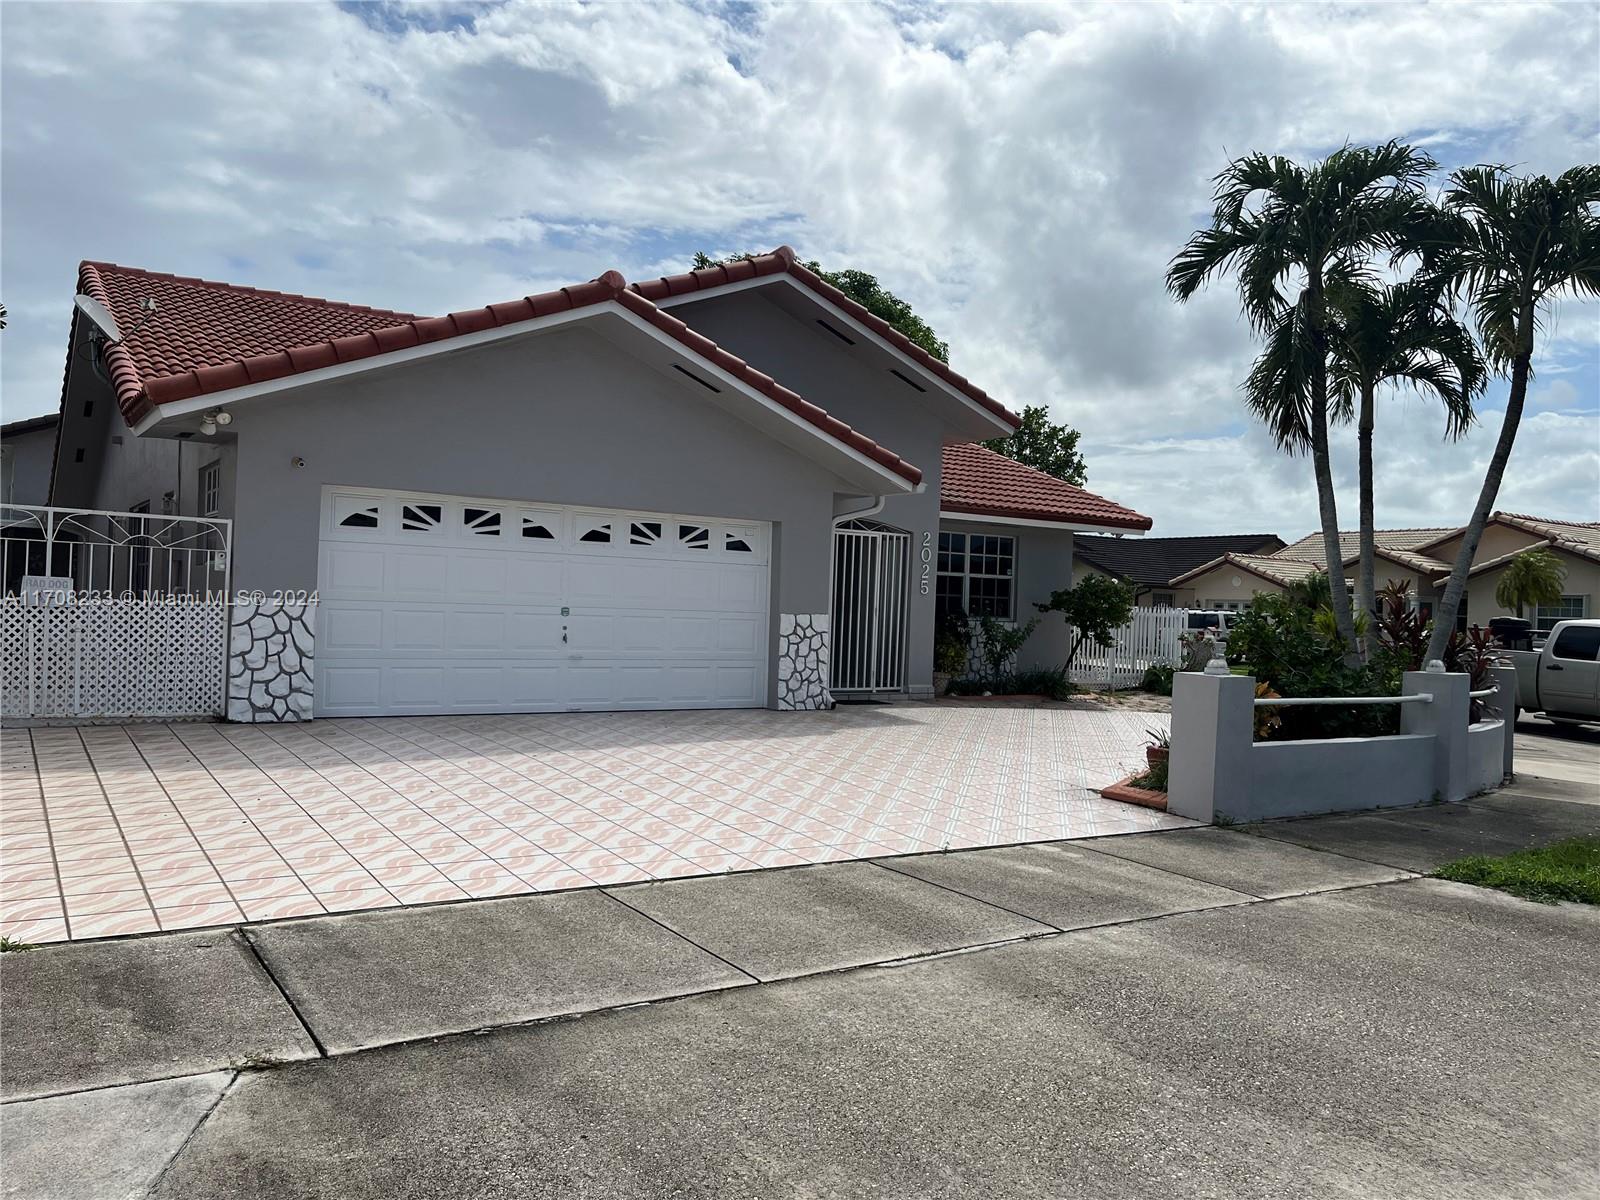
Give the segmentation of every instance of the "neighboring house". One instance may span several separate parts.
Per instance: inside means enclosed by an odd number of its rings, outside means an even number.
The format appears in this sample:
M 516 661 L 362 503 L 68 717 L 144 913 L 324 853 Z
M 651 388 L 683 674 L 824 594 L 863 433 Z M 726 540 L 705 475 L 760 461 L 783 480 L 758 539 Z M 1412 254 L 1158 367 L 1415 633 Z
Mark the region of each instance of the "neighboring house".
M 63 506 L 217 514 L 234 520 L 233 587 L 247 591 L 319 590 L 315 709 L 324 715 L 740 706 L 815 707 L 836 690 L 929 695 L 936 604 L 1015 617 L 1070 582 L 1074 533 L 1147 530 L 1149 518 L 972 445 L 1011 432 L 1018 419 L 997 401 L 814 275 L 787 250 L 629 287 L 619 274 L 488 308 L 429 318 L 90 262 L 82 264 L 78 288 L 111 311 L 122 337 L 110 341 L 74 312 L 53 502 Z M 1046 622 L 1023 652 L 1024 663 L 1061 661 L 1064 625 Z
M 1274 534 L 1237 534 L 1180 537 L 1127 539 L 1113 536 L 1082 536 L 1074 539 L 1074 579 L 1090 574 L 1106 575 L 1135 585 L 1137 605 L 1190 608 L 1202 607 L 1194 587 L 1173 587 L 1172 580 L 1204 564 L 1213 563 L 1223 554 L 1269 555 L 1285 546 L 1283 540 Z
M 1542 629 L 1549 629 L 1559 620 L 1593 615 L 1600 590 L 1600 522 L 1574 522 L 1497 512 L 1488 521 L 1470 574 L 1466 599 L 1457 623 L 1486 625 L 1495 616 L 1516 615 L 1498 604 L 1493 594 L 1505 566 L 1518 554 L 1533 548 L 1546 548 L 1559 559 L 1567 575 L 1561 602 L 1526 614 Z M 1194 588 L 1201 607 L 1243 608 L 1257 592 L 1281 592 L 1291 582 L 1320 569 L 1325 560 L 1322 535 L 1315 532 L 1267 557 L 1228 554 L 1172 580 L 1174 585 Z M 1430 616 L 1448 581 L 1464 530 L 1457 526 L 1375 531 L 1376 582 L 1379 589 L 1392 582 L 1402 582 L 1424 616 Z M 1353 586 L 1359 555 L 1359 534 L 1343 531 L 1340 542 L 1347 585 Z
M 1495 616 L 1516 615 L 1498 604 L 1493 593 L 1506 566 L 1519 552 L 1543 547 L 1558 559 L 1566 573 L 1560 602 L 1523 613 L 1534 621 L 1536 628 L 1548 631 L 1560 620 L 1596 616 L 1600 588 L 1600 522 L 1575 522 L 1495 511 L 1488 519 L 1468 577 L 1466 608 L 1471 623 L 1485 624 Z M 1447 566 L 1433 581 L 1437 592 L 1442 592 L 1460 545 L 1462 530 L 1452 531 L 1421 549 Z
M 1170 580 L 1173 589 L 1186 589 L 1195 596 L 1194 607 L 1207 610 L 1239 611 L 1247 607 L 1256 595 L 1281 593 L 1294 583 L 1309 577 L 1320 570 L 1318 563 L 1287 557 L 1229 552 Z
M 0 503 L 34 505 L 47 504 L 58 422 L 57 413 L 6 423 L 0 427 Z

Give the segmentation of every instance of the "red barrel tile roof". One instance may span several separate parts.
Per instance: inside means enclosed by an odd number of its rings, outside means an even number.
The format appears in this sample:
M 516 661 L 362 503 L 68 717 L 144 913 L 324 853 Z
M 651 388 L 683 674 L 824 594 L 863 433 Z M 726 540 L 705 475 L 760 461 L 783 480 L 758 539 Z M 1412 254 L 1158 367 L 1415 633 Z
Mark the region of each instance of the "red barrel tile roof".
M 1100 496 L 1002 456 L 978 443 L 944 447 L 942 455 L 941 510 L 981 516 L 1007 517 L 1142 530 L 1152 528 L 1152 519 Z
M 793 249 L 784 244 L 771 253 L 633 284 L 631 290 L 653 301 L 768 276 L 787 274 L 874 332 L 920 366 L 1014 427 L 1020 426 L 1020 418 L 965 377 L 956 372 L 879 317 L 804 266 Z
M 207 395 L 610 301 L 620 305 L 822 432 L 917 485 L 922 470 L 749 365 L 633 291 L 619 273 L 611 270 L 590 282 L 433 318 L 88 261 L 80 265 L 79 289 L 105 305 L 116 319 L 122 339 L 105 347 L 104 360 L 124 416 L 131 425 L 160 404 Z M 144 312 L 140 302 L 148 296 L 157 302 L 154 312 Z

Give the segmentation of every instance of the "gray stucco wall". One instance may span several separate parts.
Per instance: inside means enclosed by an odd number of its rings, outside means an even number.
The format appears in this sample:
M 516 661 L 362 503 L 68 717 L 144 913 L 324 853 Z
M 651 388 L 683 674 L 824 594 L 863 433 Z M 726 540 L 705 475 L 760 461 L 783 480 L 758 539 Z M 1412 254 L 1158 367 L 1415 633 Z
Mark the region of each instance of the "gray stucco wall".
M 4 438 L 4 452 L 0 456 L 0 469 L 4 472 L 0 484 L 0 501 L 13 504 L 46 505 L 57 429 L 52 425 L 44 428 L 30 430 Z
M 152 513 L 200 516 L 199 472 L 206 463 L 221 460 L 221 517 L 232 516 L 234 452 L 230 435 L 224 431 L 211 439 L 201 435 L 182 441 L 158 436 L 136 437 L 124 421 L 111 386 L 88 366 L 88 346 L 76 345 L 70 362 L 61 419 L 61 436 L 52 503 L 58 506 L 123 512 L 145 502 Z M 81 322 L 74 325 L 74 338 L 82 338 Z
M 1015 574 L 1016 618 L 1019 624 L 1035 618 L 1040 622 L 1018 656 L 1018 667 L 1023 669 L 1059 667 L 1066 659 L 1068 640 L 1066 622 L 1057 614 L 1039 614 L 1033 606 L 1037 603 L 1047 603 L 1053 591 L 1072 586 L 1072 531 L 982 522 L 981 518 L 970 521 L 944 520 L 942 527 L 951 531 L 1008 536 L 1015 538 Z
M 913 691 L 931 691 L 933 663 L 934 598 L 931 580 L 928 595 L 922 595 L 916 580 L 918 553 L 925 533 L 937 540 L 941 457 L 946 431 L 925 395 L 867 365 L 846 346 L 821 329 L 801 321 L 752 290 L 692 302 L 673 308 L 673 314 L 842 420 L 904 457 L 923 471 L 924 490 L 919 494 L 890 497 L 874 519 L 912 534 L 913 585 L 909 599 L 907 680 Z
M 324 485 L 358 486 L 752 519 L 774 522 L 771 629 L 777 633 L 779 613 L 827 613 L 834 493 L 856 489 L 703 398 L 696 384 L 669 379 L 588 330 L 568 329 L 531 339 L 493 345 L 309 387 L 299 392 L 235 406 L 229 433 L 238 440 L 235 587 L 268 592 L 316 587 L 321 494 Z

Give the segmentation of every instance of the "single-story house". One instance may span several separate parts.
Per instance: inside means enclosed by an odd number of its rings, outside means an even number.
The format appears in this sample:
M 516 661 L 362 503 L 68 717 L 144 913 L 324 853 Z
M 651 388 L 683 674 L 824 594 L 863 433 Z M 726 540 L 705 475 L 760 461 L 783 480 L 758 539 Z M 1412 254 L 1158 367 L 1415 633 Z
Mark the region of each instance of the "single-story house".
M 1073 540 L 1075 580 L 1087 574 L 1101 574 L 1133 584 L 1138 605 L 1190 608 L 1201 607 L 1194 587 L 1174 587 L 1171 580 L 1226 554 L 1269 555 L 1286 545 L 1277 535 L 1264 533 L 1128 539 L 1116 536 L 1082 535 Z
M 1528 614 L 1540 629 L 1549 629 L 1559 620 L 1593 615 L 1595 595 L 1600 595 L 1600 522 L 1576 522 L 1497 512 L 1488 519 L 1469 578 L 1466 601 L 1457 623 L 1486 625 L 1493 617 L 1515 615 L 1495 601 L 1494 592 L 1505 566 L 1520 553 L 1536 548 L 1548 549 L 1561 563 L 1566 575 L 1562 601 Z M 1259 592 L 1282 592 L 1289 584 L 1321 568 L 1325 560 L 1322 535 L 1318 531 L 1265 557 L 1227 553 L 1171 581 L 1195 589 L 1200 607 L 1240 609 Z M 1375 531 L 1376 585 L 1401 582 L 1425 617 L 1430 615 L 1446 586 L 1464 532 L 1459 526 Z M 1359 559 L 1359 534 L 1341 532 L 1346 582 L 1352 586 Z
M 1565 573 L 1562 596 L 1556 605 L 1540 605 L 1533 612 L 1525 612 L 1538 629 L 1549 630 L 1560 620 L 1596 616 L 1596 598 L 1600 596 L 1600 522 L 1569 521 L 1496 511 L 1488 519 L 1468 577 L 1466 607 L 1471 623 L 1486 624 L 1492 617 L 1516 614 L 1497 603 L 1494 593 L 1506 566 L 1519 554 L 1531 549 L 1547 549 L 1560 563 Z M 1462 530 L 1456 529 L 1423 548 L 1429 557 L 1447 564 L 1432 582 L 1439 593 L 1443 590 L 1460 545 Z
M 48 497 L 59 415 L 52 413 L 0 425 L 0 504 L 44 505 Z
M 266 594 L 316 591 L 314 712 L 326 715 L 742 706 L 817 707 L 837 693 L 930 695 L 936 607 L 1015 617 L 1070 582 L 1075 534 L 1148 530 L 1150 518 L 977 447 L 1018 425 L 1008 408 L 802 266 L 789 248 L 734 263 L 629 285 L 620 275 L 436 318 L 97 263 L 82 263 L 68 353 L 51 503 L 62 506 L 220 516 L 233 521 L 232 588 Z M 1043 623 L 1022 655 L 1025 663 L 1061 661 L 1065 627 Z
M 1260 593 L 1282 593 L 1294 584 L 1320 571 L 1319 564 L 1307 560 L 1269 555 L 1228 552 L 1204 564 L 1171 579 L 1173 589 L 1189 589 L 1197 599 L 1194 607 L 1207 610 L 1242 611 Z

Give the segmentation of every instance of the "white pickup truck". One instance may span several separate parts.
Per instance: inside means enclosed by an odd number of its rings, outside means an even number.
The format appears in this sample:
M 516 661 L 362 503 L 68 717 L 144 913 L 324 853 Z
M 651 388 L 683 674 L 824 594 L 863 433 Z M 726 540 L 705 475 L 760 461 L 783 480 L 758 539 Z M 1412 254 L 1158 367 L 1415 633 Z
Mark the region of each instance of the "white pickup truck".
M 1517 673 L 1517 707 L 1523 711 L 1540 713 L 1554 720 L 1587 723 L 1600 722 L 1600 619 L 1565 620 L 1555 625 L 1540 651 L 1507 651 Z

